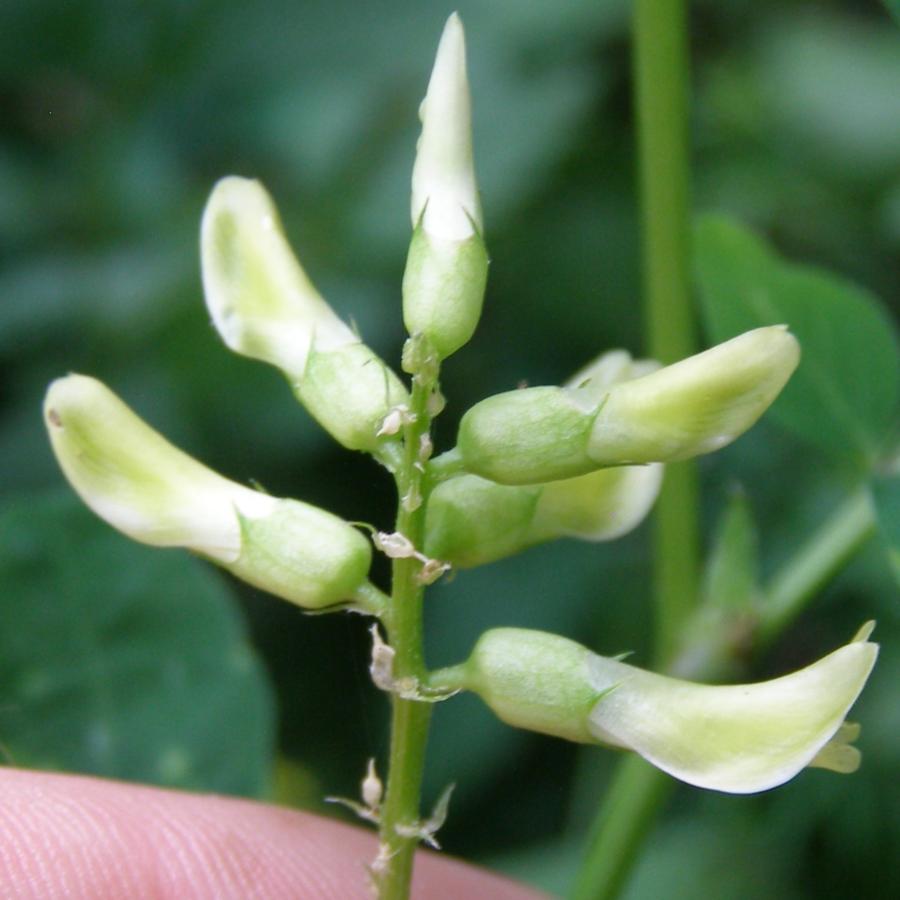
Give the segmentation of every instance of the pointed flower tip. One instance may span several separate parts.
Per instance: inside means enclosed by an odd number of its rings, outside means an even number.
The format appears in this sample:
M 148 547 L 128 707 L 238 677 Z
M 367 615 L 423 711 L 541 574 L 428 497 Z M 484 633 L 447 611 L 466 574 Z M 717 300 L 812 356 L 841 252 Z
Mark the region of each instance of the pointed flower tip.
M 752 330 L 686 359 L 613 388 L 601 406 L 589 440 L 588 453 L 599 464 L 607 465 L 656 461 L 676 461 L 715 451 L 729 444 L 753 426 L 778 396 L 799 362 L 800 348 L 796 339 L 782 324 Z
M 414 228 L 421 225 L 430 236 L 452 241 L 463 241 L 482 229 L 481 207 L 475 180 L 471 131 L 471 105 L 466 67 L 466 52 L 463 26 L 458 14 L 453 13 L 447 21 L 442 34 L 426 95 L 420 110 L 423 127 L 413 171 L 411 215 Z
M 463 66 L 465 62 L 465 39 L 463 23 L 458 11 L 454 11 L 448 17 L 445 23 L 438 46 L 435 68 L 437 68 L 437 61 L 441 59 L 442 54 L 448 54 L 458 60 L 462 58 Z
M 615 685 L 617 689 L 602 696 L 590 714 L 591 729 L 599 741 L 633 750 L 674 777 L 699 787 L 733 793 L 752 793 L 775 787 L 795 777 L 805 766 L 816 766 L 849 773 L 859 766 L 859 751 L 849 745 L 860 731 L 843 720 L 864 687 L 877 657 L 877 646 L 857 639 L 800 671 L 770 681 L 746 685 L 722 686 L 700 685 L 660 676 L 603 657 L 591 656 L 590 681 L 599 693 Z

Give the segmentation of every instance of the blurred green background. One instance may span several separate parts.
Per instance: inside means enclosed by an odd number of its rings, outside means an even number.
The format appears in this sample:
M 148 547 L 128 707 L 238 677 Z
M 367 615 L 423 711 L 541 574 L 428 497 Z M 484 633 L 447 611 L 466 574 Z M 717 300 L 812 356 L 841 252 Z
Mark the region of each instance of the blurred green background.
M 203 205 L 215 179 L 230 173 L 261 178 L 279 203 L 292 243 L 317 286 L 387 360 L 397 363 L 403 338 L 398 291 L 409 237 L 408 190 L 421 99 L 443 21 L 453 7 L 420 0 L 255 1 L 5 0 L 0 7 L 0 577 L 0 736 L 8 761 L 270 797 L 322 810 L 324 794 L 355 795 L 367 756 L 386 756 L 386 702 L 368 683 L 366 622 L 354 617 L 310 617 L 172 552 L 135 547 L 72 502 L 45 439 L 39 408 L 47 381 L 70 370 L 96 375 L 178 445 L 227 475 L 388 528 L 394 499 L 387 475 L 366 458 L 338 449 L 295 403 L 276 371 L 227 353 L 209 323 L 200 288 L 196 234 Z M 475 148 L 492 263 L 483 322 L 474 340 L 447 363 L 442 383 L 450 405 L 438 424 L 438 443 L 450 447 L 461 412 L 485 395 L 517 385 L 558 382 L 603 348 L 641 346 L 634 129 L 630 103 L 629 4 L 623 0 L 461 0 L 475 108 Z M 896 309 L 900 298 L 900 28 L 871 0 L 702 0 L 692 12 L 694 195 L 696 209 L 730 213 L 764 231 L 789 258 L 823 265 L 867 287 Z M 877 540 L 873 542 L 758 666 L 759 677 L 801 665 L 844 642 L 864 619 L 877 617 L 884 654 L 854 716 L 863 722 L 863 770 L 851 778 L 810 770 L 782 790 L 755 798 L 732 798 L 678 789 L 629 888 L 628 898 L 821 898 L 890 896 L 900 888 L 900 726 L 897 593 Z M 617 757 L 503 727 L 472 697 L 460 697 L 436 709 L 425 803 L 452 780 L 458 785 L 442 840 L 446 849 L 562 892 L 572 879 L 585 831 Z M 554 544 L 456 577 L 436 588 L 428 605 L 429 663 L 458 662 L 486 626 L 517 625 L 557 631 L 609 654 L 630 650 L 646 664 L 650 639 L 648 527 L 612 545 Z M 763 569 L 770 571 L 835 502 L 853 474 L 765 422 L 732 448 L 701 461 L 709 526 L 733 483 L 743 484 L 762 530 Z

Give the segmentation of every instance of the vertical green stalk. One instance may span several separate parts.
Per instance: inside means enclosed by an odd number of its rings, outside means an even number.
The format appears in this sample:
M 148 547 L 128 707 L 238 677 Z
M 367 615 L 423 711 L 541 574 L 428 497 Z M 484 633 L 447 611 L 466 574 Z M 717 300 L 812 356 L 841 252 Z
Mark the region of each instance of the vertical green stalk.
M 688 101 L 689 65 L 688 61 L 686 0 L 636 0 L 634 18 L 634 77 L 639 154 L 643 251 L 645 350 L 666 365 L 695 353 L 697 343 L 691 294 L 690 261 Z M 698 494 L 696 470 L 693 462 L 667 466 L 665 485 L 657 505 L 654 533 L 657 659 L 662 663 L 672 657 L 681 627 L 697 594 L 698 524 Z
M 640 171 L 646 351 L 665 364 L 693 354 L 696 342 L 690 290 L 689 225 L 688 62 L 686 0 L 634 0 L 634 81 Z M 697 473 L 693 463 L 668 465 L 664 487 L 657 504 L 653 534 L 656 658 L 662 665 L 673 656 L 680 632 L 697 594 L 699 546 Z M 600 900 L 616 896 L 666 794 L 669 780 L 639 759 L 629 758 L 621 763 L 591 832 L 586 859 L 573 895 L 579 900 Z
M 575 900 L 606 900 L 618 895 L 629 873 L 643 838 L 652 825 L 658 808 L 671 788 L 671 781 L 639 757 L 633 755 L 621 759 L 589 836 L 589 852 L 581 869 L 574 893 Z
M 429 703 L 403 698 L 394 693 L 392 700 L 391 740 L 386 798 L 381 812 L 379 856 L 372 871 L 380 900 L 404 900 L 409 896 L 414 854 L 419 838 L 406 832 L 420 821 L 420 798 L 431 709 Z M 396 681 L 423 683 L 425 679 L 422 612 L 424 589 L 418 578 L 422 565 L 415 557 L 393 560 L 392 592 L 388 614 L 385 619 L 390 645 L 394 651 L 393 674 Z M 395 474 L 398 492 L 398 511 L 395 530 L 406 537 L 417 547 L 422 547 L 427 487 L 422 475 L 421 440 L 431 430 L 428 402 L 437 380 L 417 375 L 413 379 L 411 405 L 412 421 L 406 426 L 403 461 Z

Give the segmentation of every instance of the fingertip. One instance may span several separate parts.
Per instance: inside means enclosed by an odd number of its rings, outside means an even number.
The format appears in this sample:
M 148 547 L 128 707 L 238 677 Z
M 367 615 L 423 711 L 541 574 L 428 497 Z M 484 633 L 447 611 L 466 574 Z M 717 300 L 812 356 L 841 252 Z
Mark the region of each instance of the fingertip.
M 377 840 L 373 833 L 306 813 L 228 797 L 183 793 L 86 777 L 5 769 L 0 774 L 0 867 L 6 900 L 70 896 L 89 897 L 93 900 L 119 900 L 123 897 L 152 900 L 264 900 L 370 900 L 366 867 L 376 854 Z M 412 896 L 430 900 L 458 900 L 462 897 L 490 897 L 494 900 L 536 900 L 541 894 L 445 856 L 422 852 L 417 859 Z

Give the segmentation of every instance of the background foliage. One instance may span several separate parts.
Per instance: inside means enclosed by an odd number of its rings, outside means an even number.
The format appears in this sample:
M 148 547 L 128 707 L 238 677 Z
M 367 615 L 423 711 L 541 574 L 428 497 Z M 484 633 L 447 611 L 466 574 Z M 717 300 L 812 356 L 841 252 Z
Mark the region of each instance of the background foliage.
M 325 295 L 387 359 L 396 361 L 403 340 L 398 289 L 409 235 L 408 186 L 417 130 L 416 113 L 447 7 L 418 0 L 269 2 L 7 0 L 0 9 L 0 571 L 0 738 L 11 761 L 258 795 L 320 809 L 323 794 L 354 794 L 366 757 L 386 753 L 386 704 L 368 683 L 364 623 L 352 617 L 308 617 L 177 554 L 135 547 L 65 499 L 38 413 L 46 383 L 66 370 L 94 373 L 181 447 L 226 474 L 386 527 L 394 504 L 387 476 L 365 458 L 340 451 L 294 403 L 278 373 L 224 351 L 202 305 L 196 247 L 200 210 L 215 179 L 229 173 L 260 177 L 273 193 L 304 264 Z M 446 447 L 470 403 L 518 383 L 557 383 L 604 347 L 640 348 L 638 243 L 626 1 L 458 3 L 469 37 L 477 161 L 492 263 L 484 320 L 474 340 L 445 366 L 444 388 L 451 404 L 437 426 Z M 896 426 L 896 379 L 870 377 L 900 296 L 900 32 L 871 0 L 697 0 L 693 11 L 695 207 L 753 225 L 783 259 L 834 271 L 850 282 L 834 289 L 875 294 L 894 306 L 874 322 L 851 321 L 831 348 L 863 430 Z M 884 653 L 855 716 L 863 722 L 863 770 L 850 779 L 812 770 L 778 792 L 740 800 L 679 789 L 630 888 L 629 897 L 817 898 L 878 895 L 900 880 L 900 835 L 897 593 L 878 538 L 756 667 L 759 677 L 801 665 L 846 640 L 865 618 L 877 618 Z M 464 696 L 437 708 L 425 802 L 451 780 L 459 783 L 444 836 L 447 849 L 562 891 L 615 756 L 511 730 L 495 721 L 475 699 Z M 431 663 L 458 662 L 486 626 L 519 625 L 558 631 L 610 654 L 632 649 L 638 662 L 649 659 L 647 526 L 620 542 L 599 547 L 559 543 L 457 577 L 435 589 L 427 611 Z M 845 440 L 833 422 L 796 419 L 782 407 L 735 446 L 702 462 L 709 527 L 717 520 L 732 484 L 742 484 L 759 530 L 764 574 L 788 554 L 875 459 L 870 443 Z M 698 275 L 703 295 L 732 277 L 728 225 L 701 224 L 697 247 L 728 244 L 701 257 Z M 885 478 L 877 490 L 889 535 L 897 542 L 897 479 Z M 758 275 L 801 292 L 772 254 Z M 271 768 L 270 690 L 278 704 L 277 765 Z M 89 742 L 106 729 L 117 735 L 117 760 Z M 154 702 L 181 702 L 166 722 L 153 721 Z M 154 659 L 188 695 L 151 676 Z M 91 672 L 101 651 L 123 668 Z M 106 708 L 96 698 L 109 682 L 121 690 Z M 164 753 L 166 744 L 193 747 L 188 761 Z M 709 342 L 731 326 L 712 315 Z M 242 620 L 259 655 L 247 651 Z

